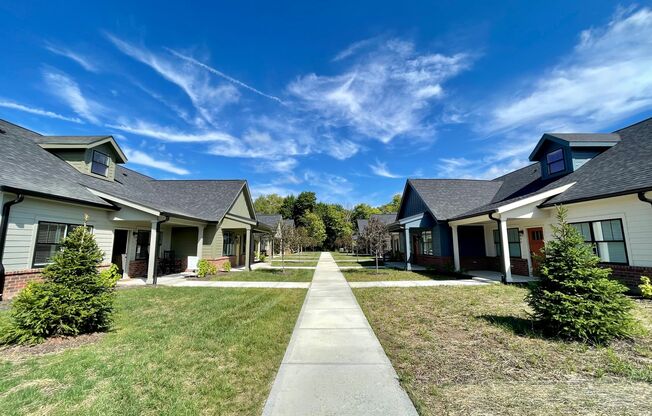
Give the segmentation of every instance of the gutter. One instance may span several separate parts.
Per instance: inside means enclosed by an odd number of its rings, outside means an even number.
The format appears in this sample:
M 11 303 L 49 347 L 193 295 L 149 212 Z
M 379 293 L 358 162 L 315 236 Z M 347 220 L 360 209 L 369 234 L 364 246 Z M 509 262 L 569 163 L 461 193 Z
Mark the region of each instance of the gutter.
M 166 215 L 164 219 L 157 221 L 156 226 L 156 246 L 154 249 L 154 266 L 153 281 L 153 285 L 156 286 L 157 284 L 158 258 L 159 258 L 158 253 L 159 244 L 160 238 L 160 228 L 162 224 L 170 220 L 170 216 Z
M 10 211 L 12 206 L 21 202 L 24 200 L 24 193 L 17 193 L 15 200 L 4 202 L 2 209 L 2 217 L 0 225 L 0 301 L 3 297 L 5 278 L 5 269 L 2 263 L 3 255 L 4 251 L 9 220 Z
M 652 199 L 647 198 L 645 195 L 646 191 L 642 191 L 637 193 L 638 199 L 643 202 L 649 203 L 652 207 Z
M 496 212 L 492 212 L 488 214 L 489 218 L 493 220 L 497 223 L 498 228 L 499 242 L 502 249 L 502 242 L 501 223 L 501 219 L 497 218 L 496 218 L 492 215 Z M 505 284 L 507 283 L 506 278 L 506 270 L 504 270 L 504 265 L 503 267 L 504 262 L 501 262 L 501 271 L 502 269 L 503 273 L 501 276 L 501 283 Z M 504 257 L 505 253 L 503 253 Z

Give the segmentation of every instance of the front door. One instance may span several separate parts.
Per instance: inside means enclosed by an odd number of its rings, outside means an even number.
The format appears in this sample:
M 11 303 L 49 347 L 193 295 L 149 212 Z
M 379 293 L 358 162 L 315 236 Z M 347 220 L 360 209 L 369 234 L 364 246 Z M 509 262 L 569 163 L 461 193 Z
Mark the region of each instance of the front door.
M 122 260 L 122 255 L 127 253 L 127 244 L 129 232 L 128 230 L 118 230 L 118 229 L 114 231 L 114 240 L 112 254 L 112 258 L 111 262 L 117 265 L 122 274 L 124 267 Z
M 533 274 L 538 276 L 539 265 L 536 257 L 540 254 L 541 250 L 544 246 L 543 230 L 540 226 L 536 228 L 528 228 L 528 237 L 530 252 L 532 260 Z

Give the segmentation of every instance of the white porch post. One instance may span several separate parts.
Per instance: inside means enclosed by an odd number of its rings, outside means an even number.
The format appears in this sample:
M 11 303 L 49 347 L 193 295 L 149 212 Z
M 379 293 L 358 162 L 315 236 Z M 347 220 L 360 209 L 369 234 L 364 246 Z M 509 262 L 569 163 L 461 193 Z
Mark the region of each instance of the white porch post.
M 500 229 L 502 254 L 503 267 L 505 275 L 505 282 L 512 282 L 511 267 L 509 247 L 507 228 L 507 220 L 501 217 L 500 222 Z
M 405 227 L 405 246 L 406 266 L 406 270 L 410 272 L 412 268 L 410 254 L 411 254 L 411 250 L 410 233 L 409 228 Z
M 245 238 L 245 267 L 246 271 L 251 269 L 250 257 L 252 256 L 250 255 L 251 249 L 251 230 L 249 227 L 246 231 Z
M 205 225 L 201 225 L 199 226 L 198 227 L 198 232 L 197 247 L 196 256 L 200 259 L 202 258 L 203 244 L 204 241 L 203 236 Z
M 460 271 L 461 267 L 460 262 L 459 243 L 458 234 L 458 226 L 456 225 L 451 225 L 452 231 L 453 249 L 454 265 L 455 271 Z
M 146 284 L 153 284 L 154 280 L 154 275 L 156 268 L 155 260 L 157 256 L 157 249 L 158 251 L 157 243 L 158 239 L 157 232 L 157 220 L 151 220 L 150 236 L 149 251 L 148 260 L 147 279 Z

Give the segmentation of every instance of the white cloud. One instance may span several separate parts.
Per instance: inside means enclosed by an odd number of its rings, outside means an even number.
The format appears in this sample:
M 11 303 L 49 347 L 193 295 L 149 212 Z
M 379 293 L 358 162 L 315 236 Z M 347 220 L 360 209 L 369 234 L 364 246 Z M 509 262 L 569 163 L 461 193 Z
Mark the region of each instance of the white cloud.
M 183 60 L 206 70 L 233 83 L 234 84 L 249 90 L 259 95 L 272 100 L 282 103 L 281 99 L 275 96 L 269 95 L 234 78 L 189 56 L 180 53 L 170 48 L 165 48 L 175 56 Z
M 44 78 L 50 90 L 50 92 L 57 96 L 65 102 L 82 118 L 97 124 L 99 121 L 95 113 L 100 107 L 98 104 L 84 97 L 77 83 L 65 74 L 48 70 L 44 70 Z
M 375 164 L 370 164 L 369 166 L 372 171 L 375 175 L 387 178 L 401 178 L 402 176 L 397 174 L 391 173 L 387 167 L 385 162 L 381 162 L 377 159 Z
M 88 71 L 93 72 L 98 72 L 99 68 L 87 58 L 78 53 L 66 48 L 55 46 L 50 44 L 46 44 L 45 47 L 47 50 L 55 54 L 66 57 L 72 60 L 81 66 Z
M 42 116 L 77 123 L 82 123 L 81 119 L 74 117 L 69 117 L 50 111 L 32 107 L 26 106 L 15 102 L 9 101 L 0 100 L 0 107 L 8 108 Z
M 304 171 L 304 181 L 309 185 L 326 192 L 326 197 L 333 195 L 341 196 L 350 194 L 353 190 L 352 184 L 344 177 L 324 172 L 318 172 L 310 170 Z
M 124 150 L 129 163 L 132 163 L 149 167 L 179 175 L 186 175 L 190 173 L 187 169 L 178 166 L 170 162 L 153 158 L 148 154 L 138 150 L 133 150 L 124 146 Z
M 515 158 L 505 159 L 497 163 L 490 158 L 477 160 L 462 158 L 441 158 L 437 164 L 439 177 L 444 178 L 477 179 L 493 179 L 520 168 L 528 163 L 519 158 Z
M 362 50 L 370 49 L 369 41 L 352 45 L 337 56 L 336 60 L 356 57 L 344 72 L 331 76 L 311 74 L 301 77 L 289 85 L 288 89 L 309 110 L 317 114 L 325 126 L 340 127 L 350 127 L 359 134 L 369 138 L 374 138 L 386 143 L 401 135 L 423 136 L 427 134 L 432 135 L 432 126 L 427 120 L 434 101 L 444 96 L 443 83 L 469 66 L 471 59 L 467 54 L 444 55 L 440 54 L 419 54 L 411 42 L 393 39 L 383 41 L 374 40 L 372 49 L 362 54 Z
M 619 11 L 606 26 L 583 31 L 572 53 L 533 82 L 533 87 L 521 92 L 513 99 L 506 100 L 491 113 L 492 119 L 491 130 L 513 129 L 526 125 L 531 128 L 550 130 L 588 128 L 594 130 L 609 126 L 621 119 L 635 114 L 652 107 L 652 10 L 643 8 L 635 11 Z
M 205 121 L 213 124 L 217 113 L 225 106 L 237 102 L 240 96 L 238 91 L 232 84 L 214 84 L 206 72 L 199 70 L 196 65 L 185 62 L 177 62 L 151 52 L 146 49 L 127 42 L 107 33 L 107 37 L 121 52 L 150 67 L 168 81 L 173 83 L 183 90 L 189 98 L 197 111 Z
M 140 120 L 131 122 L 127 122 L 116 124 L 106 124 L 106 127 L 120 130 L 126 132 L 170 142 L 215 142 L 232 143 L 236 141 L 236 138 L 226 133 L 218 131 L 212 131 L 196 133 L 188 133 L 177 130 L 173 128 L 166 127 Z

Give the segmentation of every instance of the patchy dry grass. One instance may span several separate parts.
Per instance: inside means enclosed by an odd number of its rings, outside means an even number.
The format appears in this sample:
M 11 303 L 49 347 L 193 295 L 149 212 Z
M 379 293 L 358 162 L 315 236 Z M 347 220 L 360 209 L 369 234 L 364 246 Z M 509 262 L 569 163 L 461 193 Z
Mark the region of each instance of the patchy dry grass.
M 282 270 L 274 269 L 259 269 L 246 272 L 237 272 L 223 273 L 204 279 L 197 279 L 199 280 L 222 281 L 270 281 L 279 282 L 283 281 L 288 282 L 311 282 L 315 270 L 299 269 L 286 269 L 284 274 Z
M 375 269 L 346 269 L 341 271 L 347 280 L 351 282 L 380 281 L 398 281 L 421 280 L 453 280 L 457 278 L 453 276 L 447 276 L 439 274 L 433 271 L 406 271 L 391 269 L 379 269 L 377 274 Z
M 652 414 L 652 337 L 649 333 L 631 341 L 619 341 L 608 347 L 589 347 L 581 344 L 542 338 L 532 327 L 527 317 L 528 309 L 524 301 L 525 289 L 511 286 L 493 285 L 468 288 L 451 287 L 390 289 L 386 288 L 356 289 L 355 294 L 398 373 L 402 383 L 422 415 L 452 414 L 457 415 L 557 415 L 629 415 Z M 636 314 L 648 329 L 652 329 L 652 302 L 638 302 Z
M 25 356 L 18 360 L 14 354 L 10 358 L 0 351 L 0 415 L 138 415 L 181 414 L 260 415 L 288 342 L 305 294 L 304 290 L 170 288 L 142 288 L 118 292 L 115 328 L 93 343 L 35 355 L 23 350 Z

